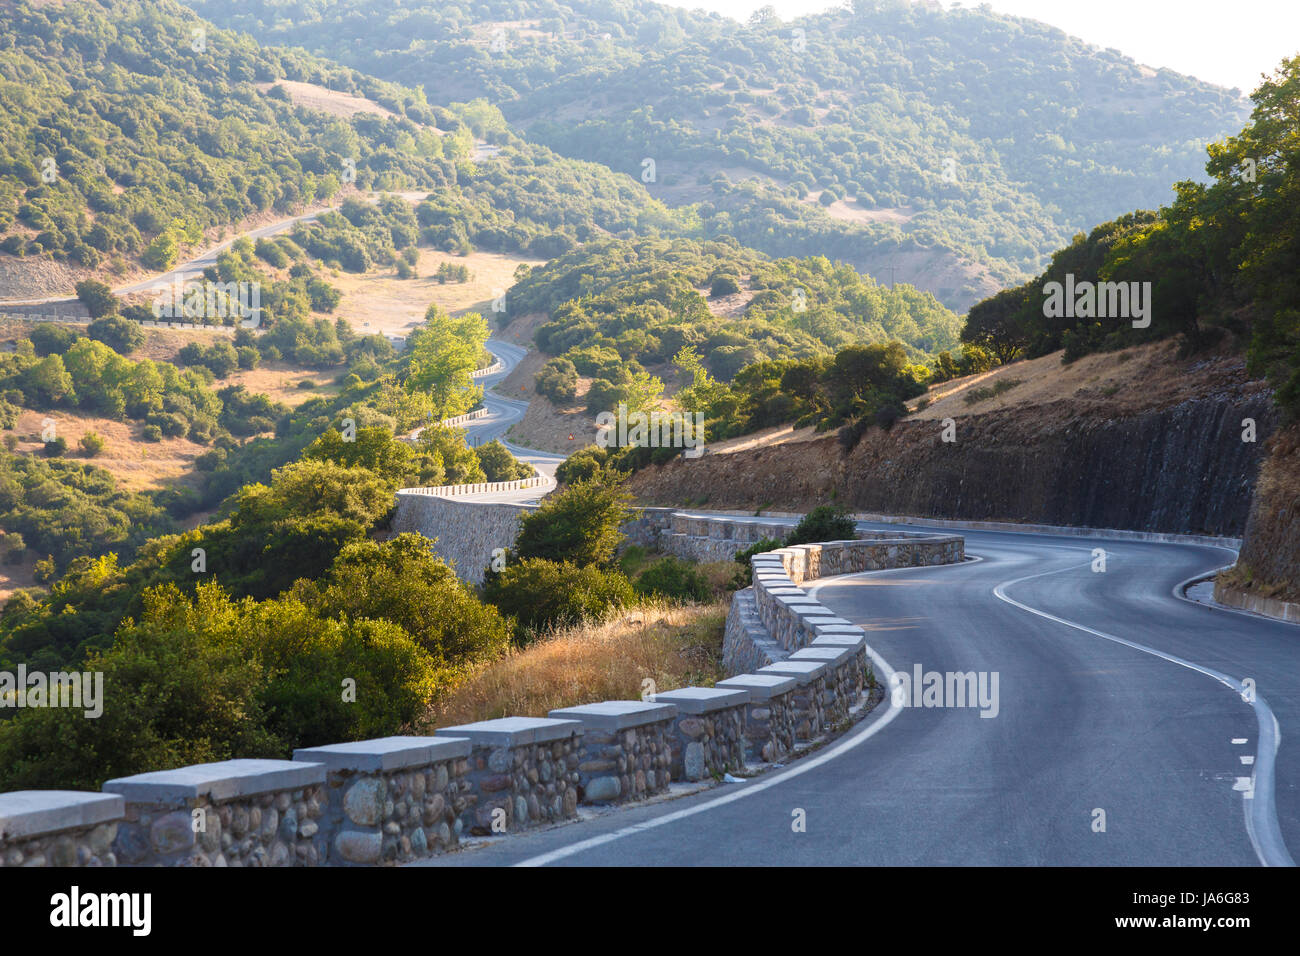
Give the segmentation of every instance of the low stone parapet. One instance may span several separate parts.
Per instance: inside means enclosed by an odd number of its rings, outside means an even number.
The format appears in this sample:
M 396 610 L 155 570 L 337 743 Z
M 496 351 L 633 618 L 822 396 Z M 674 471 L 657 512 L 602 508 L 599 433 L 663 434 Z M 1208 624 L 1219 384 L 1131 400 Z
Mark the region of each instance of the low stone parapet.
M 798 684 L 791 698 L 795 738 L 808 743 L 827 730 L 827 673 L 830 667 L 823 661 L 795 661 L 787 659 L 764 667 L 758 671 L 759 676 L 769 674 L 793 678 Z
M 862 686 L 861 670 L 858 664 L 856 648 L 848 646 L 815 646 L 811 645 L 791 654 L 787 659 L 787 664 L 811 661 L 824 663 L 828 666 L 824 677 L 826 688 L 824 699 L 825 715 L 828 727 L 835 728 L 848 719 L 851 707 L 855 705 L 860 697 Z
M 821 634 L 812 641 L 805 650 L 827 647 L 835 648 L 848 647 L 853 653 L 848 679 L 852 681 L 855 687 L 855 694 L 860 695 L 866 691 L 873 677 L 872 667 L 867 654 L 865 634 L 861 629 L 851 625 L 843 632 L 834 629 L 839 626 L 832 625 L 827 628 L 828 633 Z
M 689 687 L 654 695 L 656 701 L 676 705 L 677 715 L 668 738 L 671 755 L 670 771 L 673 780 L 699 781 L 711 776 L 718 777 L 730 771 L 743 769 L 745 762 L 745 728 L 746 712 L 750 699 L 749 691 L 740 689 Z
M 328 856 L 327 838 L 319 823 L 326 810 L 325 769 L 322 764 L 297 761 L 245 759 L 206 764 L 109 780 L 102 789 L 125 799 L 124 820 L 115 836 L 114 851 L 120 863 L 134 865 L 197 866 L 312 866 L 322 864 Z
M 0 867 L 43 867 L 117 866 L 113 845 L 119 826 L 125 817 L 125 801 L 119 795 L 72 791 L 17 791 L 0 794 Z
M 420 859 L 456 847 L 461 827 L 453 808 L 470 785 L 466 779 L 471 743 L 462 738 L 398 736 L 295 750 L 293 760 L 324 765 L 326 773 L 327 810 L 321 822 L 329 834 L 327 862 L 331 865 L 395 864 Z
M 749 702 L 746 707 L 744 731 L 747 763 L 774 762 L 783 758 L 793 749 L 795 736 L 795 712 L 793 698 L 798 689 L 798 682 L 792 677 L 756 673 L 737 675 L 718 682 L 716 687 L 720 689 L 745 690 L 749 695 Z
M 577 769 L 580 802 L 591 804 L 619 803 L 644 799 L 667 791 L 670 780 L 671 752 L 669 741 L 678 709 L 668 702 L 606 701 L 549 711 L 549 717 L 581 721 L 583 728 Z
M 722 658 L 724 671 L 729 674 L 754 672 L 763 666 L 783 658 L 787 653 L 771 638 L 758 616 L 752 587 L 733 593 L 731 606 L 725 623 Z
M 577 813 L 581 739 L 585 728 L 580 721 L 563 719 L 508 717 L 440 729 L 437 736 L 465 738 L 471 746 L 465 779 L 470 786 L 462 791 L 453 808 L 463 828 L 475 835 L 496 834 L 576 817 Z

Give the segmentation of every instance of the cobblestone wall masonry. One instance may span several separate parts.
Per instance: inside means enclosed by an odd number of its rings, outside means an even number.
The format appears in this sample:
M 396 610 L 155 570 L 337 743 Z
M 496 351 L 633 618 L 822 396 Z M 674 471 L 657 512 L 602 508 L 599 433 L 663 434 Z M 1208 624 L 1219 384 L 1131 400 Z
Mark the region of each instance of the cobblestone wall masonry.
M 319 822 L 326 808 L 325 769 L 321 764 L 274 760 L 233 760 L 110 780 L 102 788 L 125 799 L 124 822 L 119 826 L 113 848 L 119 864 L 177 866 L 316 866 L 327 858 L 327 837 Z M 195 810 L 201 811 L 199 832 L 195 832 Z
M 810 646 L 790 654 L 785 663 L 796 663 L 812 661 L 823 662 L 827 668 L 823 676 L 825 683 L 825 692 L 823 700 L 827 730 L 845 725 L 849 717 L 849 709 L 858 699 L 864 688 L 863 675 L 856 648 L 848 646 Z
M 18 791 L 0 794 L 0 867 L 42 867 L 117 866 L 117 858 L 112 848 L 119 826 L 125 815 L 125 803 L 121 796 L 71 791 Z
M 584 729 L 579 750 L 578 774 L 579 802 L 595 804 L 619 803 L 644 799 L 667 791 L 670 780 L 671 751 L 668 741 L 678 709 L 671 703 L 627 701 L 607 701 L 549 711 L 550 718 L 581 721 Z
M 485 570 L 492 561 L 494 549 L 513 547 L 523 516 L 530 510 L 528 506 L 477 502 L 467 502 L 426 494 L 399 492 L 397 496 L 397 509 L 391 522 L 393 533 L 418 532 L 435 539 L 433 551 L 452 564 L 461 579 L 477 584 L 483 581 Z
M 460 829 L 453 807 L 470 785 L 466 779 L 471 744 L 464 738 L 400 736 L 296 750 L 293 760 L 321 764 L 326 768 L 327 811 L 321 821 L 329 835 L 327 863 L 339 866 L 404 863 L 443 852 L 457 846 Z
M 745 712 L 744 737 L 747 763 L 779 761 L 793 750 L 795 739 L 795 715 L 793 700 L 798 684 L 794 678 L 772 674 L 741 674 L 717 682 L 718 689 L 741 690 L 748 692 L 750 698 Z
M 673 780 L 699 781 L 711 777 L 717 778 L 730 771 L 743 769 L 745 762 L 745 718 L 749 700 L 749 691 L 720 688 L 690 687 L 655 695 L 655 702 L 675 704 L 678 713 L 668 737 L 671 756 L 670 772 Z
M 787 651 L 799 650 L 815 639 L 817 626 L 851 623 L 838 618 L 797 587 L 801 584 L 820 577 L 902 567 L 927 566 L 959 562 L 964 559 L 964 539 L 959 536 L 914 537 L 852 540 L 794 546 L 756 555 L 751 559 L 755 605 L 759 620 L 771 639 Z
M 475 835 L 487 835 L 504 830 L 493 825 L 499 820 L 508 832 L 577 816 L 581 738 L 585 729 L 580 721 L 542 718 L 508 717 L 440 729 L 437 736 L 466 738 L 472 747 L 466 762 L 465 779 L 470 786 L 463 788 L 453 807 L 458 827 Z
M 771 639 L 758 617 L 752 587 L 733 593 L 732 604 L 725 623 L 722 655 L 724 672 L 729 675 L 756 671 L 763 666 L 785 658 L 786 652 Z
M 759 675 L 772 674 L 794 678 L 798 684 L 790 697 L 795 739 L 804 742 L 809 742 L 821 735 L 827 728 L 827 698 L 828 690 L 826 676 L 829 666 L 823 661 L 796 661 L 788 659 L 759 669 Z

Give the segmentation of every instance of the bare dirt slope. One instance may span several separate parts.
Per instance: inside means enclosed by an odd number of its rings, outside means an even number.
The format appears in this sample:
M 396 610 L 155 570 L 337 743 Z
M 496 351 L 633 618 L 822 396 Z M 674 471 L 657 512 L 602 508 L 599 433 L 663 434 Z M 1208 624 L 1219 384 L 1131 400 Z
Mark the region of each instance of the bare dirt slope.
M 1217 354 L 1159 364 L 1160 345 L 1124 360 L 1098 355 L 1096 365 L 1063 371 L 1048 360 L 1008 367 L 999 374 L 1025 376 L 1024 384 L 997 397 L 998 407 L 966 406 L 959 391 L 888 431 L 870 428 L 850 450 L 834 435 L 678 460 L 638 472 L 630 482 L 642 504 L 708 506 L 712 508 L 805 511 L 816 504 L 838 502 L 858 511 L 956 518 L 1233 535 L 1242 534 L 1265 441 L 1276 424 L 1270 392 L 1263 382 L 1247 378 L 1241 358 Z M 1242 419 L 1256 419 L 1258 442 L 1242 441 Z M 943 441 L 945 416 L 955 421 L 955 441 Z M 1109 384 L 1099 387 L 1091 378 L 1104 374 Z

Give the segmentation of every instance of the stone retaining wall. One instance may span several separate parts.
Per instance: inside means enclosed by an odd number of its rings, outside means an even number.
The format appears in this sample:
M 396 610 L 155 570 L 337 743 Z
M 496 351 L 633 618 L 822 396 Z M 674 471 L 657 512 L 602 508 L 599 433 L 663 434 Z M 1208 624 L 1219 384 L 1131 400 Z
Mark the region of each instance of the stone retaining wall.
M 497 548 L 509 549 L 517 538 L 522 517 L 530 510 L 529 506 L 478 502 L 461 502 L 411 489 L 398 492 L 398 507 L 390 525 L 393 532 L 418 532 L 436 539 L 431 550 L 452 564 L 460 579 L 480 584 Z
M 0 794 L 0 867 L 43 867 L 116 866 L 118 862 L 113 846 L 119 827 L 125 816 L 125 804 L 121 796 L 70 791 L 19 791 Z
M 551 718 L 576 720 L 584 724 L 577 768 L 580 803 L 617 803 L 643 799 L 667 791 L 670 778 L 671 755 L 668 740 L 678 710 L 670 704 L 629 701 L 607 701 L 600 703 L 549 711 Z
M 466 738 L 471 748 L 467 761 L 465 779 L 468 784 L 452 805 L 460 828 L 476 836 L 514 831 L 577 816 L 583 724 L 575 720 L 522 718 L 510 717 L 439 729 L 439 736 Z
M 745 718 L 749 700 L 748 693 L 738 690 L 690 687 L 655 695 L 656 702 L 670 703 L 678 709 L 668 737 L 671 758 L 670 771 L 673 780 L 699 781 L 711 776 L 717 778 L 728 772 L 742 770 L 745 764 Z
M 322 821 L 330 833 L 328 862 L 332 865 L 388 864 L 408 862 L 456 847 L 462 827 L 453 808 L 471 786 L 466 779 L 471 744 L 463 738 L 423 737 L 391 737 L 382 739 L 295 750 L 294 760 L 325 765 L 328 807 Z
M 697 781 L 788 757 L 799 741 L 810 742 L 845 723 L 873 681 L 863 629 L 833 616 L 795 585 L 803 580 L 884 560 L 932 563 L 962 558 L 961 538 L 929 538 L 922 540 L 863 540 L 786 548 L 753 557 L 754 587 L 734 596 L 725 655 L 754 666 L 709 688 L 688 687 L 645 701 L 608 701 L 553 711 L 551 718 L 504 718 L 442 729 L 437 737 L 394 737 L 298 750 L 292 760 L 231 760 L 107 781 L 104 795 L 49 790 L 0 794 L 0 865 L 312 866 L 394 864 L 453 849 L 464 836 L 511 832 L 576 817 L 579 803 L 627 803 L 663 794 L 672 780 Z M 785 642 L 774 639 L 761 624 L 762 605 L 776 621 L 794 620 Z M 477 506 L 460 514 L 480 516 L 490 507 L 518 521 L 520 506 Z M 433 509 L 455 514 L 456 504 L 436 497 L 411 495 Z M 651 517 L 671 530 L 680 515 Z
M 1213 597 L 1215 601 L 1225 606 L 1248 611 L 1293 624 L 1300 623 L 1300 604 L 1267 597 L 1225 585 L 1216 580 L 1213 589 Z
M 320 764 L 273 760 L 234 760 L 111 780 L 104 784 L 104 791 L 117 794 L 125 800 L 124 819 L 118 829 L 113 849 L 119 863 L 135 865 L 192 866 L 316 866 L 325 862 L 328 852 L 326 837 L 319 824 L 327 803 L 324 767 Z
M 809 597 L 798 585 L 820 577 L 874 570 L 956 563 L 964 559 L 964 539 L 959 536 L 910 536 L 904 537 L 879 537 L 793 546 L 755 555 L 752 559 L 754 602 L 758 619 L 770 639 L 786 651 L 794 651 L 806 646 L 822 632 L 819 628 L 849 624 Z M 724 653 L 724 668 L 731 671 L 742 667 L 746 652 L 738 646 L 729 660 Z
M 747 762 L 778 762 L 793 750 L 795 739 L 795 717 L 793 697 L 798 685 L 795 679 L 772 674 L 743 674 L 731 677 L 717 683 L 716 688 L 745 691 L 748 695 L 743 732 Z

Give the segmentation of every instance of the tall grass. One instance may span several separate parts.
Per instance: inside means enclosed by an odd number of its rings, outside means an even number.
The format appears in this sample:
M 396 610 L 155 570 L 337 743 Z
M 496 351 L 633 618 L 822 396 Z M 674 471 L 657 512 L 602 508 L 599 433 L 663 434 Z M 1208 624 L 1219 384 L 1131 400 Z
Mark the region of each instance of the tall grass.
M 438 727 L 509 716 L 545 716 L 551 709 L 610 699 L 640 699 L 648 678 L 658 692 L 695 684 L 711 685 L 721 677 L 720 660 L 727 605 L 720 602 L 698 605 L 651 604 L 627 610 L 604 620 L 549 632 L 527 646 L 477 669 L 430 706 L 420 731 L 427 733 Z

